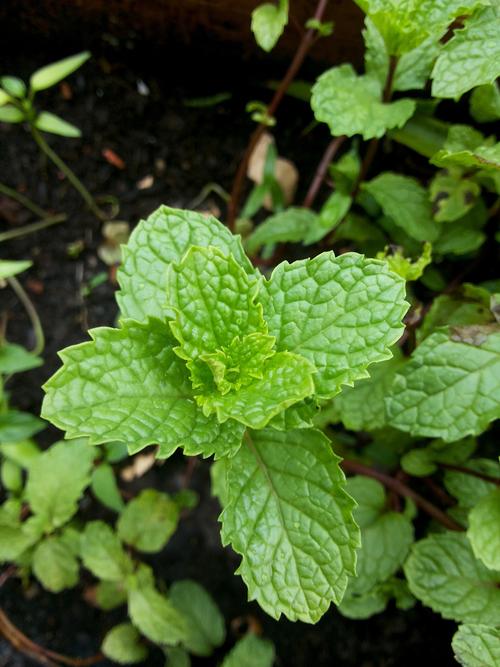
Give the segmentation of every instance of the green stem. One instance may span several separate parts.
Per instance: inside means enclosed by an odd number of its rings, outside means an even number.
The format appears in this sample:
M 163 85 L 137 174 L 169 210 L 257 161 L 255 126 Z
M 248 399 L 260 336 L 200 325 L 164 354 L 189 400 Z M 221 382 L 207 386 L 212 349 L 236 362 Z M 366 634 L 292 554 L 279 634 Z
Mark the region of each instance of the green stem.
M 105 220 L 106 217 L 97 205 L 93 197 L 77 176 L 70 168 L 47 143 L 40 132 L 30 124 L 30 130 L 35 141 L 40 149 L 57 167 L 67 178 L 68 180 L 78 192 L 89 208 L 100 221 Z
M 17 229 L 10 230 L 6 232 L 0 233 L 0 242 L 6 241 L 33 233 L 51 226 L 57 224 L 61 223 L 67 220 L 67 214 L 60 214 L 54 216 L 45 218 L 38 222 L 29 224 Z
M 26 292 L 19 282 L 15 277 L 8 277 L 6 280 L 13 290 L 23 305 L 29 317 L 32 324 L 35 336 L 35 346 L 31 352 L 35 355 L 40 355 L 44 349 L 45 343 L 45 339 L 43 330 L 39 316 L 34 306 Z
M 0 193 L 16 201 L 29 210 L 41 218 L 45 218 L 50 214 L 36 204 L 30 199 L 24 195 L 4 184 L 0 182 Z

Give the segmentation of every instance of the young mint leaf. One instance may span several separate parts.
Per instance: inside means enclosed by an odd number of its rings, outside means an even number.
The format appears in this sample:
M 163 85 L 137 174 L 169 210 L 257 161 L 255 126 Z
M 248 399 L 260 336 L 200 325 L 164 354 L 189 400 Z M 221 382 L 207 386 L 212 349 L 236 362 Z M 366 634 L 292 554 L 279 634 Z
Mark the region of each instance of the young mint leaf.
M 388 129 L 402 127 L 415 111 L 415 101 L 408 99 L 403 99 L 390 103 L 383 103 L 382 98 L 382 87 L 378 79 L 371 75 L 357 75 L 351 64 L 345 64 L 329 70 L 319 77 L 312 90 L 311 105 L 317 120 L 328 124 L 333 136 L 361 134 L 365 140 L 383 136 Z
M 493 325 L 482 327 L 466 327 L 434 332 L 414 352 L 411 359 L 397 374 L 386 402 L 390 425 L 417 436 L 438 437 L 448 442 L 483 432 L 492 420 L 500 416 L 500 331 Z
M 229 347 L 234 338 L 257 333 L 267 334 L 267 328 L 262 315 L 262 306 L 256 302 L 259 285 L 247 274 L 233 256 L 226 256 L 216 247 L 200 247 L 192 246 L 180 263 L 171 265 L 167 279 L 169 304 L 175 309 L 175 320 L 171 324 L 172 331 L 181 345 L 176 351 L 181 358 L 188 360 L 197 359 L 200 355 Z
M 490 6 L 476 12 L 465 21 L 463 29 L 455 31 L 454 36 L 443 47 L 432 72 L 432 96 L 437 97 L 458 98 L 464 93 L 474 87 L 483 84 L 492 84 L 500 74 L 500 41 L 498 37 L 500 30 L 500 7 Z
M 343 596 L 349 574 L 354 574 L 355 550 L 359 543 L 359 533 L 352 517 L 353 501 L 344 491 L 344 477 L 328 439 L 318 431 L 310 429 L 284 432 L 269 429 L 252 433 L 230 463 L 227 482 L 229 501 L 221 515 L 223 543 L 231 545 L 244 558 L 238 570 L 248 587 L 250 599 L 256 599 L 265 611 L 275 618 L 284 614 L 291 620 L 315 622 L 326 612 L 332 601 L 338 603 Z
M 15 410 L 8 409 L 0 415 L 0 443 L 17 442 L 29 438 L 33 435 L 44 429 L 46 425 L 42 420 L 31 414 Z
M 338 226 L 348 212 L 352 202 L 352 197 L 348 194 L 339 190 L 332 193 L 323 206 L 318 216 L 316 217 L 315 224 L 310 226 L 304 238 L 304 245 L 310 245 L 316 243 L 322 239 Z
M 28 479 L 25 491 L 25 499 L 29 504 L 33 513 L 42 519 L 49 530 L 62 526 L 76 513 L 79 499 L 90 482 L 90 475 L 94 453 L 85 441 L 80 440 L 73 442 L 58 442 L 49 449 L 38 456 L 32 463 L 29 469 Z
M 339 395 L 334 398 L 334 405 L 338 412 L 339 418 L 347 429 L 358 431 L 370 431 L 382 428 L 387 425 L 387 419 L 385 407 L 385 398 L 391 387 L 396 373 L 404 361 L 402 353 L 396 348 L 392 359 L 377 365 L 370 369 L 370 377 L 359 381 L 351 388 L 346 386 Z
M 432 156 L 431 163 L 440 166 L 449 168 L 454 166 L 495 171 L 500 170 L 500 142 L 495 143 L 492 137 L 485 139 L 481 133 L 467 125 L 452 125 L 449 130 L 447 137 L 441 149 Z
M 378 252 L 376 258 L 385 260 L 392 271 L 407 281 L 416 281 L 422 276 L 426 268 L 432 262 L 432 244 L 425 241 L 421 255 L 414 261 L 409 258 L 405 257 L 401 248 L 386 246 L 383 252 Z
M 65 365 L 45 384 L 46 395 L 41 412 L 57 426 L 66 430 L 69 438 L 88 435 L 91 445 L 118 440 L 128 443 L 132 454 L 150 444 L 159 444 L 159 457 L 169 457 L 179 445 L 184 448 L 186 454 L 225 455 L 232 453 L 239 447 L 244 427 L 231 420 L 220 426 L 215 418 L 205 417 L 195 402 L 185 363 L 173 352 L 175 341 L 166 322 L 151 319 L 144 323 L 125 321 L 120 329 L 99 328 L 91 331 L 92 341 L 68 348 L 60 354 Z
M 415 476 L 427 476 L 433 474 L 438 468 L 438 464 L 442 463 L 455 465 L 462 464 L 473 454 L 477 446 L 475 438 L 466 438 L 456 442 L 448 443 L 438 440 L 433 441 L 426 447 L 412 449 L 401 457 L 401 466 L 406 473 Z
M 275 659 L 275 650 L 273 644 L 268 640 L 262 639 L 252 634 L 247 634 L 244 638 L 240 639 L 225 658 L 221 667 L 272 667 Z
M 174 582 L 169 592 L 170 601 L 183 615 L 187 620 L 188 633 L 182 644 L 192 653 L 199 656 L 210 656 L 216 648 L 224 643 L 226 635 L 224 618 L 214 601 L 205 589 L 194 581 L 188 580 Z
M 388 347 L 398 340 L 403 330 L 401 320 L 407 310 L 404 281 L 388 270 L 383 262 L 367 259 L 355 253 L 346 253 L 336 258 L 332 252 L 325 252 L 312 259 L 300 260 L 291 264 L 284 262 L 274 269 L 270 279 L 264 283 L 260 298 L 264 308 L 264 315 L 269 327 L 269 333 L 275 336 L 277 349 L 301 355 L 313 363 L 318 372 L 313 376 L 319 398 L 330 398 L 339 392 L 343 384 L 351 385 L 356 380 L 368 376 L 366 369 L 372 363 L 392 357 Z
M 166 275 L 168 266 L 173 262 L 180 262 L 190 246 L 216 246 L 227 255 L 231 254 L 249 275 L 255 275 L 255 271 L 245 254 L 239 236 L 233 236 L 229 230 L 213 217 L 194 212 L 161 206 L 144 221 L 141 221 L 132 233 L 127 244 L 123 249 L 122 264 L 116 277 L 122 290 L 117 293 L 117 300 L 120 307 L 122 317 L 141 321 L 151 316 L 163 319 L 169 313 L 166 295 Z
M 500 664 L 500 629 L 491 627 L 487 625 L 475 624 L 464 624 L 459 627 L 452 640 L 452 646 L 456 659 L 462 667 L 495 667 Z
M 305 399 L 282 412 L 277 415 L 269 422 L 269 426 L 278 430 L 285 431 L 306 428 L 311 428 L 313 425 L 313 418 L 318 414 L 318 406 L 314 399 Z
M 84 566 L 88 569 L 98 578 L 111 582 L 121 582 L 132 573 L 133 567 L 132 561 L 123 549 L 119 539 L 110 526 L 101 521 L 93 521 L 86 524 L 85 529 L 81 536 L 81 556 Z
M 280 0 L 278 5 L 267 2 L 259 6 L 253 10 L 251 28 L 260 47 L 267 52 L 271 51 L 282 34 L 288 22 L 288 10 L 289 12 L 288 0 Z
M 135 498 L 128 503 L 119 518 L 117 525 L 117 532 L 120 539 L 140 551 L 148 553 L 153 553 L 161 550 L 175 531 L 177 527 L 179 512 L 177 504 L 165 494 L 152 489 L 145 489 Z
M 147 658 L 148 650 L 146 646 L 141 642 L 141 638 L 135 627 L 129 623 L 122 623 L 112 628 L 106 635 L 102 644 L 102 653 L 111 660 L 120 664 L 133 664 L 141 662 Z
M 464 216 L 474 205 L 480 195 L 481 189 L 479 185 L 474 180 L 467 178 L 461 178 L 459 174 L 454 173 L 452 169 L 448 172 L 440 172 L 435 176 L 430 185 L 429 192 L 431 202 L 433 207 L 434 219 L 438 222 L 452 222 Z
M 490 493 L 494 491 L 496 487 L 494 483 L 463 472 L 446 470 L 444 477 L 444 482 L 446 490 L 458 500 L 459 505 L 470 510 L 486 496 Z M 500 468 L 499 463 L 490 459 L 477 458 L 467 461 L 466 467 L 478 473 L 482 473 L 488 476 L 500 479 Z
M 493 122 L 500 119 L 500 89 L 497 82 L 483 85 L 474 89 L 469 100 L 470 108 L 470 112 L 472 116 L 476 121 L 481 123 L 486 122 Z
M 469 526 L 467 534 L 473 549 L 474 554 L 490 569 L 500 571 L 500 488 L 497 488 L 489 494 L 482 498 L 469 514 Z
M 90 52 L 86 51 L 68 57 L 45 66 L 39 69 L 32 74 L 30 80 L 30 87 L 32 91 L 39 91 L 51 87 L 71 74 L 83 65 L 91 56 Z
M 30 546 L 38 539 L 39 535 L 32 539 L 30 534 L 25 530 L 19 519 L 19 508 L 14 511 L 9 508 L 8 503 L 4 503 L 0 508 L 0 563 L 13 561 L 17 558 Z
M 317 219 L 317 214 L 309 209 L 295 207 L 291 207 L 283 211 L 270 216 L 254 230 L 252 234 L 245 240 L 245 247 L 250 255 L 254 254 L 265 244 L 290 242 L 297 243 L 301 242 L 305 239 L 310 228 L 315 226 Z
M 189 653 L 185 649 L 181 647 L 177 646 L 178 647 L 162 647 L 166 657 L 167 657 L 167 663 L 168 667 L 191 667 L 191 661 Z
M 58 593 L 65 589 L 74 587 L 78 582 L 79 576 L 79 566 L 76 557 L 60 537 L 48 537 L 41 541 L 34 550 L 32 565 L 34 574 L 42 584 L 44 588 L 54 593 Z
M 102 463 L 94 469 L 92 476 L 91 488 L 94 495 L 103 505 L 117 512 L 121 512 L 125 506 L 117 484 L 115 474 L 111 465 L 107 463 Z
M 114 581 L 100 581 L 98 585 L 95 588 L 95 596 L 96 604 L 102 609 L 106 611 L 112 610 L 126 603 L 128 597 L 127 592 L 123 583 Z
M 184 642 L 188 637 L 189 632 L 187 620 L 182 613 L 175 608 L 171 601 L 159 593 L 152 587 L 140 587 L 129 590 L 128 611 L 131 621 L 147 638 L 156 643 L 174 645 Z
M 488 218 L 488 212 L 481 198 L 474 207 L 464 216 L 453 223 L 453 225 L 442 225 L 439 237 L 433 244 L 433 251 L 435 256 L 450 254 L 461 255 L 471 253 L 478 249 L 486 240 L 486 236 L 482 230 L 486 223 Z
M 409 236 L 418 241 L 434 241 L 438 236 L 439 228 L 433 220 L 431 206 L 426 189 L 413 178 L 390 172 L 385 172 L 363 185 L 363 189 L 371 194 L 381 207 L 385 215 L 389 216 L 397 226 L 401 227 Z
M 494 572 L 487 569 L 475 558 L 465 534 L 448 532 L 441 534 L 434 534 L 416 543 L 413 547 L 404 568 L 411 592 L 424 604 L 440 614 L 444 617 L 468 623 L 483 623 L 495 626 L 500 624 L 500 572 Z

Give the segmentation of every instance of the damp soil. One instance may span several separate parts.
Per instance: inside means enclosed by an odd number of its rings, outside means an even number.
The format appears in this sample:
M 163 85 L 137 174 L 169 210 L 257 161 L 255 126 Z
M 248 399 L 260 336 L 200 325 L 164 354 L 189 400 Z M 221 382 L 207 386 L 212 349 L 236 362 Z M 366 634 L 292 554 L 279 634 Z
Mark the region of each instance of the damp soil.
M 133 225 L 163 203 L 173 206 L 205 208 L 224 215 L 224 202 L 214 193 L 199 202 L 200 191 L 213 182 L 228 190 L 252 126 L 243 110 L 248 99 L 268 98 L 262 83 L 280 74 L 282 67 L 264 70 L 239 62 L 216 47 L 197 55 L 197 65 L 192 65 L 193 52 L 166 52 L 162 60 L 137 51 L 101 50 L 66 86 L 39 96 L 45 106 L 82 129 L 82 140 L 50 138 L 50 142 L 95 195 L 116 197 L 120 203 L 118 218 Z M 229 627 L 227 645 L 212 658 L 192 661 L 194 665 L 214 666 L 246 627 L 257 624 L 276 645 L 278 667 L 416 667 L 425 664 L 454 665 L 449 643 L 454 627 L 419 605 L 405 613 L 391 607 L 383 614 L 366 621 L 351 621 L 330 610 L 316 626 L 269 619 L 255 603 L 247 603 L 245 586 L 235 572 L 239 558 L 220 544 L 217 501 L 210 497 L 209 464 L 198 461 L 189 483 L 200 495 L 199 507 L 187 513 L 164 552 L 147 560 L 167 585 L 181 578 L 192 578 L 206 586 L 221 607 Z M 97 251 L 102 241 L 101 224 L 90 214 L 66 180 L 44 159 L 23 127 L 0 125 L 0 180 L 26 194 L 46 210 L 68 213 L 67 222 L 1 246 L 0 256 L 33 261 L 33 267 L 19 278 L 40 315 L 46 337 L 43 367 L 15 377 L 8 387 L 13 406 L 38 414 L 42 397 L 41 385 L 58 366 L 57 350 L 85 339 L 87 328 L 113 324 L 116 316 L 114 270 L 100 260 Z M 52 596 L 33 583 L 24 588 L 18 580 L 9 580 L 0 591 L 1 605 L 12 621 L 34 641 L 50 649 L 76 657 L 95 655 L 106 631 L 124 618 L 124 609 L 104 614 L 83 600 L 92 581 L 86 578 L 76 589 Z M 286 120 L 276 131 L 280 153 L 298 163 L 301 174 L 299 193 L 304 192 L 328 138 L 323 127 L 307 131 L 311 119 L 306 104 L 288 99 L 279 114 Z M 1 54 L 4 71 L 26 77 L 34 68 L 69 52 L 42 43 L 31 48 Z M 22 308 L 8 289 L 0 291 L 1 311 L 8 314 L 8 338 L 31 348 L 34 334 Z M 141 478 L 139 485 L 174 491 L 185 481 L 186 462 L 176 455 Z M 33 221 L 35 217 L 7 199 L 0 199 L 0 228 L 5 231 Z M 0 639 L 0 666 L 20 667 L 34 663 Z M 186 106 L 186 100 L 228 91 L 233 95 L 221 105 L 204 108 Z M 86 498 L 81 511 L 87 517 L 113 518 Z M 61 435 L 49 426 L 39 437 L 47 445 Z M 164 665 L 163 655 L 153 650 L 145 665 Z

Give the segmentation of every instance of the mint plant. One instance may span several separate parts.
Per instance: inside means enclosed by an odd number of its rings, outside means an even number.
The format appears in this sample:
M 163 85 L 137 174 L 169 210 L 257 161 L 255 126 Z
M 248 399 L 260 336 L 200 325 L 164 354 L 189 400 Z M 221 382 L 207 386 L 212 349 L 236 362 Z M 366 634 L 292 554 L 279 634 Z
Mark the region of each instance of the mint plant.
M 243 556 L 240 572 L 251 594 L 271 615 L 316 622 L 333 601 L 340 603 L 353 567 L 360 534 L 352 516 L 353 502 L 344 489 L 344 478 L 329 440 L 310 424 L 316 401 L 332 398 L 345 385 L 365 376 L 368 365 L 391 357 L 390 347 L 402 333 L 401 319 L 406 311 L 403 279 L 390 272 L 383 261 L 369 260 L 354 253 L 336 257 L 329 251 L 312 259 L 280 264 L 267 281 L 249 262 L 238 239 L 215 219 L 191 212 L 162 207 L 137 227 L 125 249 L 118 297 L 121 313 L 119 329 L 95 329 L 91 341 L 62 351 L 63 367 L 48 381 L 42 414 L 65 431 L 70 438 L 86 436 L 93 445 L 117 439 L 127 444 L 131 453 L 151 444 L 158 445 L 158 456 L 167 458 L 180 446 L 186 454 L 227 460 L 228 502 L 221 517 L 223 540 Z

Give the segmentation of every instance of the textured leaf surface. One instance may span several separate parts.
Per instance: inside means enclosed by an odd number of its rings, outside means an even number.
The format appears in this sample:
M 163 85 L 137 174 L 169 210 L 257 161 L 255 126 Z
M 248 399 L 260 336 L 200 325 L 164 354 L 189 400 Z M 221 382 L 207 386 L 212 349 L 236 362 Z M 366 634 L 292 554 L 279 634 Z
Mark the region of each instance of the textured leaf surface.
M 85 441 L 80 440 L 76 442 L 59 442 L 55 444 L 36 458 L 31 465 L 25 492 L 25 497 L 33 512 L 42 518 L 48 528 L 56 528 L 62 526 L 76 513 L 79 499 L 90 482 L 90 474 L 94 452 Z
M 106 635 L 103 641 L 102 648 L 103 654 L 111 660 L 120 664 L 132 664 L 140 662 L 146 659 L 148 652 L 147 647 L 141 643 L 141 639 L 139 634 L 132 624 L 128 623 L 123 623 L 112 628 Z
M 485 568 L 475 557 L 465 534 L 448 532 L 431 536 L 414 544 L 405 566 L 405 573 L 412 593 L 422 602 L 444 617 L 464 622 L 498 625 L 500 621 L 500 572 L 494 572 Z
M 432 89 L 432 95 L 436 97 L 444 97 L 457 98 L 475 86 L 493 83 L 500 74 L 500 41 L 498 37 L 500 30 L 500 8 L 496 7 L 482 9 L 466 20 L 462 30 L 456 30 L 453 38 L 445 44 L 437 60 L 432 73 L 433 82 Z
M 418 241 L 434 241 L 438 236 L 439 228 L 433 220 L 431 205 L 426 189 L 413 178 L 390 172 L 385 172 L 374 179 L 363 185 L 363 189 L 370 193 L 382 208 L 384 214 L 388 216 L 411 237 Z
M 152 489 L 145 489 L 139 495 L 128 503 L 119 518 L 117 525 L 118 535 L 123 541 L 141 551 L 149 553 L 160 551 L 174 532 L 177 526 L 179 515 L 178 505 L 165 494 Z
M 445 470 L 444 483 L 447 491 L 458 500 L 459 505 L 468 509 L 472 509 L 479 502 L 496 488 L 494 483 L 473 475 L 459 471 Z M 480 458 L 476 458 L 468 461 L 465 467 L 481 474 L 491 477 L 500 479 L 500 466 L 498 462 L 490 459 Z
M 457 661 L 464 667 L 497 667 L 500 663 L 500 629 L 478 624 L 466 624 L 460 626 L 458 630 L 455 634 L 452 641 L 452 647 Z
M 414 114 L 415 102 L 409 99 L 403 99 L 390 103 L 382 103 L 382 88 L 377 78 L 370 75 L 358 76 L 350 64 L 345 64 L 329 70 L 320 76 L 312 90 L 311 106 L 318 121 L 327 123 L 334 136 L 361 134 L 365 140 L 382 136 L 389 129 L 402 126 Z
M 489 569 L 500 571 L 500 489 L 499 487 L 480 500 L 478 504 L 473 508 L 469 515 L 469 528 L 467 534 L 475 554 Z
M 171 588 L 169 594 L 171 602 L 187 619 L 188 633 L 182 644 L 192 653 L 200 656 L 210 656 L 215 648 L 223 644 L 226 636 L 225 625 L 225 620 L 213 599 L 203 587 L 191 580 L 176 581 Z
M 135 626 L 150 640 L 157 643 L 175 645 L 186 640 L 188 633 L 187 620 L 173 605 L 168 599 L 159 593 L 153 588 L 135 588 L 129 592 L 128 613 Z
M 431 163 L 448 168 L 456 166 L 477 169 L 483 169 L 495 172 L 500 170 L 500 142 L 495 143 L 492 137 L 486 139 L 480 132 L 466 125 L 454 125 L 450 127 L 445 143 L 440 150 L 431 157 Z
M 215 418 L 205 417 L 193 398 L 191 385 L 185 365 L 173 351 L 175 341 L 166 323 L 151 318 L 147 323 L 124 322 L 121 329 L 96 329 L 91 332 L 93 341 L 68 348 L 60 354 L 65 364 L 45 385 L 46 395 L 43 406 L 43 414 L 57 426 L 66 430 L 69 438 L 85 434 L 93 444 L 119 440 L 128 444 L 130 452 L 135 452 L 150 444 L 160 445 L 159 456 L 168 457 L 179 446 L 184 447 L 185 454 L 223 455 L 235 450 L 240 445 L 243 427 L 232 421 L 220 426 Z
M 73 587 L 77 584 L 79 577 L 79 565 L 74 555 L 65 543 L 58 537 L 48 537 L 39 543 L 34 551 L 32 565 L 34 574 L 42 584 L 44 588 L 54 593 L 58 593 L 65 589 Z
M 110 526 L 101 521 L 93 521 L 86 524 L 81 540 L 81 557 L 84 565 L 97 577 L 106 581 L 115 582 L 121 582 L 132 573 L 133 565 L 129 557 L 123 549 L 119 539 Z
M 500 416 L 500 332 L 487 330 L 483 334 L 481 328 L 465 327 L 459 330 L 439 331 L 432 334 L 414 351 L 411 359 L 396 376 L 392 391 L 387 400 L 387 406 L 390 425 L 417 436 L 440 437 L 446 442 L 481 433 L 492 420 Z M 474 340 L 473 344 L 463 340 Z
M 192 245 L 203 246 L 216 246 L 226 254 L 232 254 L 240 265 L 251 275 L 255 273 L 241 246 L 240 238 L 231 234 L 229 230 L 213 217 L 193 212 L 161 206 L 144 221 L 140 222 L 131 235 L 128 243 L 123 249 L 123 260 L 117 276 L 121 289 L 117 294 L 117 300 L 123 317 L 141 321 L 151 316 L 163 319 L 168 312 L 166 294 L 166 275 L 168 266 L 173 262 L 180 262 L 183 256 Z
M 225 658 L 221 667 L 272 667 L 275 656 L 275 652 L 273 644 L 268 640 L 262 639 L 252 634 L 250 634 L 239 640 L 230 652 Z
M 346 428 L 355 431 L 369 431 L 382 428 L 387 424 L 385 405 L 385 398 L 391 387 L 396 373 L 403 363 L 403 358 L 399 349 L 394 349 L 394 358 L 370 368 L 370 378 L 360 380 L 353 388 L 346 387 L 334 400 L 334 405 L 338 411 L 339 417 Z
M 338 393 L 342 384 L 351 384 L 357 379 L 368 376 L 366 370 L 369 364 L 391 358 L 389 346 L 396 342 L 403 330 L 401 320 L 407 310 L 404 281 L 388 270 L 383 262 L 367 259 L 355 253 L 346 253 L 336 258 L 332 252 L 325 252 L 311 260 L 302 260 L 289 264 L 285 261 L 275 269 L 269 281 L 265 281 L 261 299 L 270 334 L 276 336 L 277 350 L 286 350 L 300 355 L 312 362 L 318 371 L 314 378 L 317 395 L 327 398 Z
M 288 0 L 279 0 L 279 4 L 265 3 L 253 10 L 251 27 L 257 42 L 262 49 L 268 52 L 271 51 L 282 34 L 288 21 Z
M 260 224 L 245 242 L 245 247 L 250 254 L 257 252 L 261 246 L 271 243 L 293 242 L 297 243 L 304 240 L 308 232 L 317 222 L 317 214 L 308 209 L 296 207 L 291 207 L 284 211 L 268 217 L 264 222 Z
M 221 516 L 223 542 L 231 544 L 235 551 L 243 556 L 239 571 L 248 587 L 250 599 L 256 599 L 266 612 L 278 619 L 283 612 L 290 620 L 317 621 L 333 602 L 339 602 L 345 590 L 348 574 L 354 574 L 355 551 L 359 538 L 358 530 L 352 518 L 353 500 L 344 492 L 344 478 L 329 442 L 320 432 L 313 430 L 300 430 L 284 432 L 269 429 L 252 433 L 230 464 L 228 475 L 228 504 Z

